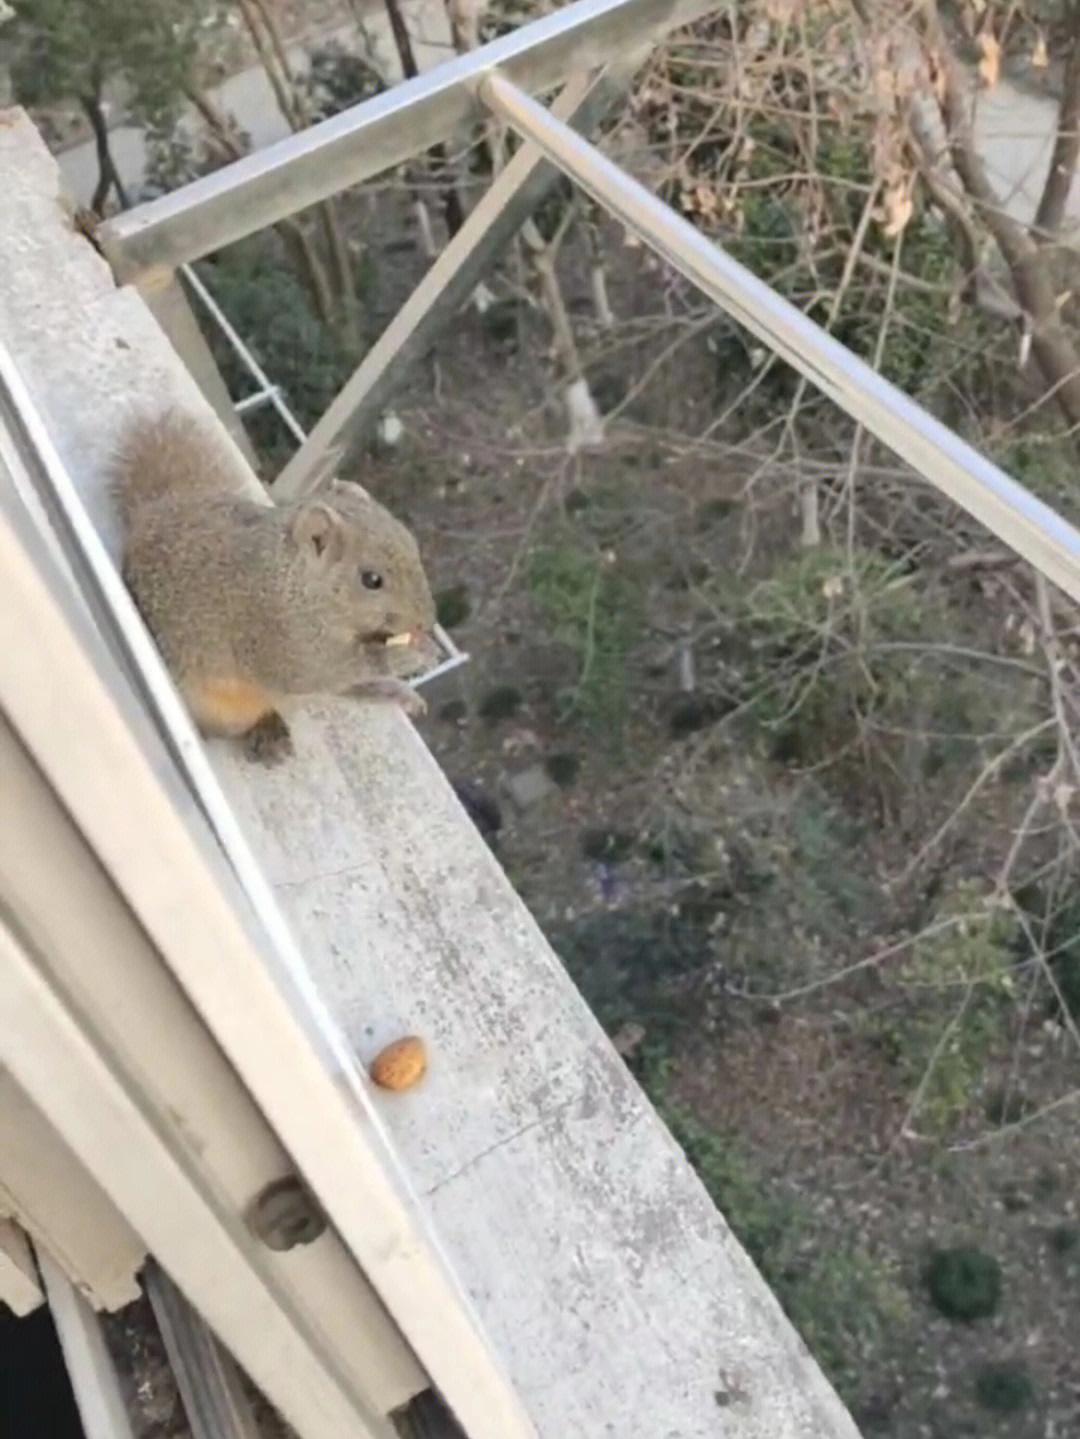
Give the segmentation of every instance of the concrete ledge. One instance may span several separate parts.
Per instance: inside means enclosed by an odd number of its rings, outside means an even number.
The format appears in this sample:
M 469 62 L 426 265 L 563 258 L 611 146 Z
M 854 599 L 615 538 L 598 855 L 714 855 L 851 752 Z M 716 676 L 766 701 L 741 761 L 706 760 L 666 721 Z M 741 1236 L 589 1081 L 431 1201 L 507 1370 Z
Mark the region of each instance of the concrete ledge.
M 135 1299 L 140 1292 L 134 1276 L 145 1259 L 145 1247 L 36 1106 L 5 1070 L 0 1070 L 0 1216 L 10 1215 L 35 1243 L 49 1249 L 68 1272 L 79 1276 L 96 1305 L 115 1309 Z M 6 1282 L 0 1277 L 0 1296 L 20 1313 Z M 0 1220 L 0 1250 L 4 1245 L 5 1222 Z M 33 1261 L 28 1272 L 37 1281 Z
M 276 772 L 252 771 L 227 746 L 212 746 L 213 761 L 301 943 L 316 983 L 362 1059 L 405 1030 L 426 1035 L 432 1056 L 431 1075 L 415 1092 L 379 1096 L 380 1110 L 447 1251 L 544 1439 L 608 1435 L 639 1439 L 858 1439 L 851 1420 L 585 1005 L 459 804 L 425 746 L 400 714 L 334 701 L 293 715 L 297 758 Z M 31 126 L 15 111 L 0 117 L 0 328 L 98 525 L 116 543 L 103 492 L 104 464 L 120 427 L 135 408 L 180 407 L 242 462 L 136 293 L 116 290 L 105 264 L 69 224 L 54 164 Z M 740 1397 L 721 1407 L 719 1389 Z
M 7 1305 L 17 1317 L 24 1317 L 37 1308 L 44 1298 L 38 1282 L 33 1255 L 25 1235 L 12 1220 L 0 1219 L 0 1300 Z

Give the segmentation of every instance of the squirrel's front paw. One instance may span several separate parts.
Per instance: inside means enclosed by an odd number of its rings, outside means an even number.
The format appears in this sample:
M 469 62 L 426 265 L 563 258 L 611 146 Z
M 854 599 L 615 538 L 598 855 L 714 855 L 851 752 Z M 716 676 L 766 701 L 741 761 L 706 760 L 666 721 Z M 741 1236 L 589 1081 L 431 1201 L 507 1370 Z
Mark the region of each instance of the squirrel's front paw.
M 394 700 L 410 718 L 417 719 L 426 714 L 428 706 L 425 700 L 419 692 L 410 686 L 402 685 L 402 693 L 393 696 Z
M 362 681 L 352 687 L 347 693 L 354 698 L 380 700 L 397 704 L 411 719 L 417 719 L 427 712 L 427 703 L 418 692 L 402 680 L 386 677 L 380 677 L 369 680 Z
M 248 759 L 269 767 L 281 763 L 295 753 L 289 729 L 285 721 L 277 711 L 270 711 L 243 735 L 243 752 Z

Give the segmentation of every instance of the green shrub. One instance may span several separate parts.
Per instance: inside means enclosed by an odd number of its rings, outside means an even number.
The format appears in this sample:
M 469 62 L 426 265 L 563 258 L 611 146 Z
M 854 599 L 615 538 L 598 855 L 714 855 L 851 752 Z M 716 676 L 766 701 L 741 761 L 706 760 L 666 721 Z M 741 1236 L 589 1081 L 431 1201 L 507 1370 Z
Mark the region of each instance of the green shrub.
M 335 41 L 330 41 L 310 51 L 307 73 L 301 79 L 314 119 L 327 119 L 347 108 L 382 92 L 385 87 L 381 76 L 372 64 L 361 55 L 346 49 Z
M 232 246 L 214 262 L 199 265 L 200 277 L 271 379 L 278 386 L 303 427 L 314 426 L 354 368 L 356 360 L 314 314 L 305 291 L 293 271 L 277 259 L 273 244 L 262 239 Z M 255 384 L 213 322 L 205 324 L 207 339 L 232 395 L 238 398 L 251 392 Z M 273 457 L 293 448 L 272 409 L 266 405 L 247 417 L 260 448 Z
M 975 1383 L 975 1397 L 983 1407 L 1002 1413 L 1013 1413 L 1030 1405 L 1035 1400 L 1035 1386 L 1024 1366 L 1006 1363 L 987 1366 L 977 1375 Z
M 591 861 L 613 864 L 621 863 L 628 858 L 633 848 L 634 836 L 626 832 L 607 828 L 590 828 L 583 832 L 580 843 L 582 854 Z
M 564 789 L 572 787 L 576 780 L 580 769 L 581 762 L 578 755 L 568 752 L 559 752 L 547 756 L 544 763 L 547 774 L 555 784 Z
M 640 587 L 603 556 L 569 544 L 542 548 L 531 557 L 530 586 L 534 601 L 554 627 L 554 638 L 573 647 L 579 655 L 580 668 L 576 683 L 558 697 L 565 713 L 577 715 L 606 739 L 613 753 L 621 753 L 630 699 L 629 653 L 638 636 L 642 600 Z
M 516 687 L 509 685 L 500 685 L 493 688 L 484 695 L 478 707 L 480 716 L 490 724 L 512 717 L 520 708 L 522 701 L 521 693 Z
M 467 621 L 471 610 L 467 586 L 463 583 L 458 583 L 443 590 L 435 596 L 437 621 L 448 630 L 452 629 Z
M 850 817 L 814 785 L 806 785 L 791 812 L 791 842 L 798 901 L 801 910 L 823 934 L 842 933 L 873 925 L 879 912 L 880 892 L 865 870 L 853 857 L 866 852 L 866 827 Z
M 965 1322 L 991 1316 L 999 1307 L 1002 1285 L 1000 1265 L 994 1257 L 973 1247 L 958 1247 L 934 1252 L 926 1269 L 926 1282 L 931 1300 L 937 1310 L 945 1317 Z
M 1010 1126 L 1018 1123 L 1033 1111 L 1033 1105 L 1023 1094 L 1013 1089 L 1000 1087 L 987 1094 L 984 1106 L 984 1112 L 988 1121 L 995 1126 Z
M 712 961 L 713 949 L 707 925 L 716 907 L 703 906 L 700 910 L 672 912 L 670 905 L 650 911 L 600 911 L 580 920 L 551 927 L 548 937 L 599 1020 L 611 1034 L 628 1020 L 646 1024 L 654 1057 L 667 1047 L 671 1038 L 699 1015 L 695 1002 L 700 976 Z
M 1063 1225 L 1055 1227 L 1051 1232 L 1050 1237 L 1051 1245 L 1055 1253 L 1064 1256 L 1072 1255 L 1080 1250 L 1080 1229 L 1070 1225 Z
M 1073 1283 L 1080 1275 L 1080 1229 L 1071 1224 L 1058 1224 L 1051 1229 L 1047 1237 L 1056 1272 L 1068 1282 Z
M 945 891 L 925 932 L 914 940 L 906 960 L 895 968 L 895 979 L 904 997 L 902 1003 L 880 1013 L 873 1023 L 879 1038 L 887 1042 L 913 1097 L 914 1113 L 922 1127 L 937 1135 L 943 1134 L 978 1103 L 989 1057 L 1001 1038 L 1004 1019 L 1015 998 L 1015 949 L 1019 928 L 1015 913 L 983 894 L 978 886 L 964 881 Z M 1005 1108 L 996 1109 L 992 1094 L 982 1103 L 992 1122 L 1004 1122 Z
M 908 572 L 866 552 L 845 553 L 826 548 L 798 553 L 779 564 L 769 578 L 751 586 L 737 602 L 737 622 L 751 649 L 749 684 L 752 710 L 777 758 L 809 766 L 834 757 L 876 721 L 898 722 L 910 706 L 918 681 L 908 656 L 879 647 L 882 641 L 911 638 L 924 625 L 926 606 Z

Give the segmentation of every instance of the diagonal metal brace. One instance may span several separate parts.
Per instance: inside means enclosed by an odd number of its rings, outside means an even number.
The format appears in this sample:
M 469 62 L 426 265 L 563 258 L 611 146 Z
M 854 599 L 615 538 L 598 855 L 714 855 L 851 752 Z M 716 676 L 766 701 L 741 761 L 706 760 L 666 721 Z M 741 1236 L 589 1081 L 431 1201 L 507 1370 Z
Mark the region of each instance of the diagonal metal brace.
M 539 204 L 560 173 L 528 142 L 508 162 L 431 267 L 271 486 L 275 501 L 292 500 L 312 490 L 360 446 L 377 414 L 413 362 L 424 354 L 464 302 L 497 256 Z M 552 114 L 584 131 L 593 127 L 620 96 L 651 47 L 644 47 L 591 80 L 582 74 L 572 77 L 553 105 Z

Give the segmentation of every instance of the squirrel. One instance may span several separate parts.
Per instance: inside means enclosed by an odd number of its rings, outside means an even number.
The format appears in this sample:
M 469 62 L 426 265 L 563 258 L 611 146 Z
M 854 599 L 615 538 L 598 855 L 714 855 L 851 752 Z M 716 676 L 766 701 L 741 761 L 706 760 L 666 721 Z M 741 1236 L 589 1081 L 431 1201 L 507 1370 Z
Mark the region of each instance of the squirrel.
M 403 679 L 434 659 L 435 607 L 415 540 L 406 527 L 358 487 L 335 480 L 310 497 L 278 506 L 264 504 L 244 493 L 239 475 L 217 444 L 175 413 L 131 422 L 113 458 L 109 486 L 122 526 L 122 576 L 194 719 L 203 732 L 243 737 L 249 757 L 274 764 L 292 753 L 291 736 L 278 707 L 284 699 L 325 693 L 392 700 L 414 715 L 426 709 L 423 700 Z

